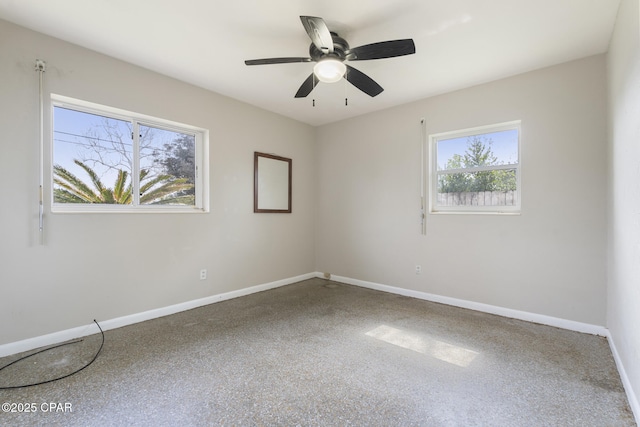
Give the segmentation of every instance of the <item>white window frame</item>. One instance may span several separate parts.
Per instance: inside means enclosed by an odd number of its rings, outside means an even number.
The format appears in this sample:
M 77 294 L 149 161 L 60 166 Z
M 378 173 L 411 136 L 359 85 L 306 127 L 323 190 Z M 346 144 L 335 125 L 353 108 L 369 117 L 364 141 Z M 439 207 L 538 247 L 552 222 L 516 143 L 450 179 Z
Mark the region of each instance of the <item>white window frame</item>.
M 209 167 L 208 160 L 209 130 L 168 120 L 90 102 L 56 94 L 51 94 L 50 135 L 50 167 L 49 190 L 51 213 L 189 213 L 202 213 L 209 212 Z M 135 159 L 131 175 L 134 182 L 134 189 L 139 185 L 139 178 L 140 168 L 137 149 L 139 142 L 139 126 L 150 126 L 177 132 L 195 135 L 195 206 L 139 205 L 139 194 L 134 190 L 134 202 L 130 205 L 106 204 L 54 203 L 53 163 L 54 159 L 54 106 L 87 113 L 104 116 L 133 123 L 133 155 Z
M 521 210 L 522 191 L 521 178 L 521 144 L 522 136 L 520 119 L 507 122 L 433 134 L 429 134 L 429 187 L 430 191 L 429 204 L 429 212 L 433 214 L 515 214 L 519 214 Z M 514 129 L 518 131 L 518 155 L 517 164 L 501 165 L 482 167 L 447 170 L 447 173 L 474 172 L 493 170 L 515 169 L 516 177 L 516 200 L 514 206 L 470 206 L 466 205 L 452 206 L 437 206 L 438 184 L 438 176 L 442 171 L 438 172 L 437 157 L 437 143 L 441 140 L 466 137 Z

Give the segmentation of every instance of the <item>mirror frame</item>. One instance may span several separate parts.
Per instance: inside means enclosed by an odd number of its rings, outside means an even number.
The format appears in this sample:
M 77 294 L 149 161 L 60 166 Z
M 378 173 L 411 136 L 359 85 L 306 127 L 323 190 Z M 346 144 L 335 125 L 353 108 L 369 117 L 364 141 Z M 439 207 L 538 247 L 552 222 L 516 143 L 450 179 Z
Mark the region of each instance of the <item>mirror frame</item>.
M 254 152 L 254 213 L 292 213 L 292 159 L 265 153 L 258 152 Z M 267 158 L 287 163 L 288 167 L 288 206 L 284 209 L 259 209 L 259 180 L 260 176 L 259 165 L 259 158 Z

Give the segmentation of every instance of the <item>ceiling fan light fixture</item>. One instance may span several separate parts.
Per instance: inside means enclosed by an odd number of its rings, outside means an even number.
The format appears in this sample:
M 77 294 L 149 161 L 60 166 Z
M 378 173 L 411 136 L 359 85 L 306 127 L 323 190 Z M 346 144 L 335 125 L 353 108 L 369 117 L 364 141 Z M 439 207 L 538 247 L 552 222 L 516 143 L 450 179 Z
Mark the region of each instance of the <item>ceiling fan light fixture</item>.
M 346 65 L 341 61 L 337 59 L 331 58 L 320 60 L 314 67 L 314 73 L 321 82 L 330 83 L 336 82 L 340 80 L 344 75 L 346 71 Z
M 415 45 L 412 39 L 405 39 L 391 40 L 363 45 L 353 48 L 335 32 L 331 32 L 322 18 L 310 16 L 300 16 L 301 21 L 308 36 L 312 42 L 309 48 L 309 57 L 283 57 L 245 60 L 246 65 L 259 65 L 316 62 L 313 71 L 303 82 L 296 93 L 294 98 L 303 98 L 309 95 L 320 81 L 329 83 L 337 82 L 343 78 L 349 83 L 372 98 L 378 95 L 385 89 L 364 73 L 355 68 L 345 64 L 346 61 L 358 61 L 391 58 L 413 54 L 416 52 Z

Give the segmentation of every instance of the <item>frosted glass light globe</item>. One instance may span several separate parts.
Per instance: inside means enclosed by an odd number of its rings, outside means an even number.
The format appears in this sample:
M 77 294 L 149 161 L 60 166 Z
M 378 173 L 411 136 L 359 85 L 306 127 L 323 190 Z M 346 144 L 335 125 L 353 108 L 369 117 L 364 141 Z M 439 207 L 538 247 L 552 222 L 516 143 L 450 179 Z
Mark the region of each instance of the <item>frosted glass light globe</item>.
M 314 73 L 320 81 L 327 83 L 331 83 L 339 81 L 344 75 L 346 71 L 346 65 L 342 61 L 332 58 L 324 59 L 318 62 L 314 67 Z

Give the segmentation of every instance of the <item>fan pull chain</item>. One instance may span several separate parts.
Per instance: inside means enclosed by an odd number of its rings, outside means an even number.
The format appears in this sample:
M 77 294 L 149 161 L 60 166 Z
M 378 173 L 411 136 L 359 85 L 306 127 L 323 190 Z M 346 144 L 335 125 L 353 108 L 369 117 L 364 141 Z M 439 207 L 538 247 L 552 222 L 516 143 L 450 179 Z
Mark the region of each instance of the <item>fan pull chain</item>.
M 343 84 L 345 99 L 345 106 L 348 106 L 348 94 L 347 96 L 348 90 L 348 80 L 347 75 L 349 72 L 348 68 L 343 79 Z
M 312 102 L 312 106 L 315 107 L 315 99 L 313 99 Z

